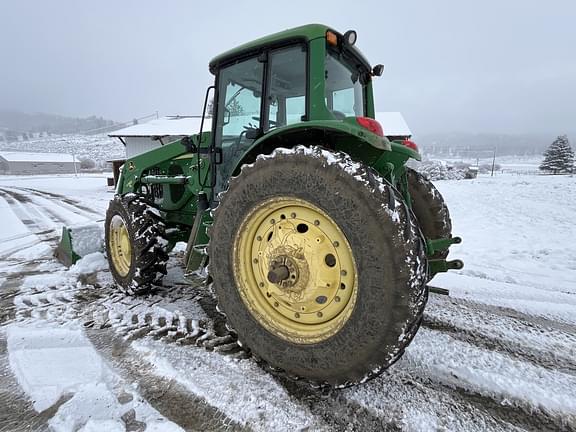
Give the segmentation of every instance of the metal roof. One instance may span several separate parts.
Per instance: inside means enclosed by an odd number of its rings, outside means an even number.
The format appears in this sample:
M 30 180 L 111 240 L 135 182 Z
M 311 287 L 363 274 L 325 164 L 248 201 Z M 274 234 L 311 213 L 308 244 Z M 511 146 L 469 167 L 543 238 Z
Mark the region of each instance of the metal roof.
M 390 137 L 408 137 L 412 135 L 412 133 L 407 124 L 404 118 L 400 112 L 376 112 L 375 116 L 377 121 L 381 124 L 384 131 L 385 136 Z
M 148 122 L 134 125 L 113 132 L 107 135 L 113 137 L 154 137 L 177 136 L 190 136 L 198 133 L 200 129 L 201 116 L 167 116 L 161 118 L 152 120 Z M 211 118 L 206 118 L 204 122 L 204 130 L 207 131 L 211 129 Z

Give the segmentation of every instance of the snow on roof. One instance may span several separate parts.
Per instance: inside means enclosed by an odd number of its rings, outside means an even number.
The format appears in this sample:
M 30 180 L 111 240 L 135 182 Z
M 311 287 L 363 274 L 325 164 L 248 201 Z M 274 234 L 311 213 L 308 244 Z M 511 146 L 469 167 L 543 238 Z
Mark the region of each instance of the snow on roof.
M 385 136 L 411 136 L 412 133 L 400 112 L 377 112 L 375 116 L 377 121 L 382 125 L 384 132 Z
M 152 120 L 148 122 L 134 125 L 113 132 L 108 135 L 111 137 L 148 137 L 157 136 L 161 137 L 168 136 L 184 136 L 196 134 L 200 131 L 201 116 L 167 116 L 161 118 Z M 211 129 L 211 118 L 205 118 L 203 130 L 207 131 Z
M 9 151 L 0 151 L 0 157 L 10 162 L 56 162 L 60 163 L 65 162 L 72 162 L 74 159 L 77 163 L 80 161 L 71 154 L 55 153 L 33 153 L 29 152 Z

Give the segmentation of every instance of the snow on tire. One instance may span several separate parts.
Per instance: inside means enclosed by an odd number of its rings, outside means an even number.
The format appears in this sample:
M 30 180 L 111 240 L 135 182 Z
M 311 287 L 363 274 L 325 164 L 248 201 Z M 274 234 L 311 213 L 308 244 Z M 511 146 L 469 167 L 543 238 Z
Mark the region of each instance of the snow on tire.
M 406 172 L 408 183 L 408 188 L 412 201 L 412 209 L 417 219 L 423 234 L 428 239 L 433 239 L 448 238 L 452 237 L 452 224 L 448 208 L 441 194 L 429 179 L 422 174 L 414 170 L 407 167 Z M 447 257 L 449 250 L 445 249 L 440 251 L 436 251 L 431 259 L 443 259 Z

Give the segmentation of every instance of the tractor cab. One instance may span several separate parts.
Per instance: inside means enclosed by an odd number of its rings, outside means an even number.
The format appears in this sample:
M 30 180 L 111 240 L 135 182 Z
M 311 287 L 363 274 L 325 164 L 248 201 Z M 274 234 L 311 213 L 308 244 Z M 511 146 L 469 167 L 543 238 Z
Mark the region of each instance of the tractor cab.
M 240 164 L 260 153 L 267 147 L 276 147 L 279 140 L 286 140 L 286 134 L 290 135 L 290 142 L 299 141 L 304 133 L 308 141 L 311 130 L 316 138 L 323 139 L 328 145 L 336 146 L 339 140 L 335 138 L 330 145 L 326 137 L 348 135 L 352 132 L 362 138 L 369 137 L 368 142 L 381 151 L 389 148 L 389 144 L 383 136 L 381 128 L 374 119 L 374 109 L 371 80 L 372 76 L 382 74 L 382 65 L 373 68 L 355 46 L 356 34 L 353 30 L 342 35 L 325 26 L 314 24 L 278 33 L 231 50 L 213 59 L 210 63 L 210 69 L 216 78 L 214 102 L 213 145 L 222 155 L 216 182 L 218 192 L 224 188 L 229 176 L 237 170 Z

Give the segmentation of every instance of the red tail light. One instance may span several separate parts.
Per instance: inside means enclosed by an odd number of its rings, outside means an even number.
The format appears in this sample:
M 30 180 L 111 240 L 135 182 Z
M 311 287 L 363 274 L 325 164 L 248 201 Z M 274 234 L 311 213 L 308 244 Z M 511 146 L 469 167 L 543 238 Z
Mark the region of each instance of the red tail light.
M 371 118 L 365 117 L 356 117 L 356 119 L 359 125 L 377 135 L 383 137 L 384 133 L 382 127 L 379 122 Z
M 404 139 L 402 142 L 403 145 L 417 152 L 419 151 L 416 143 L 408 139 Z

